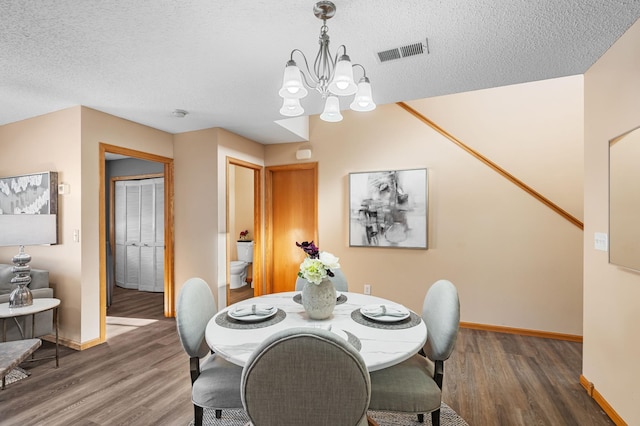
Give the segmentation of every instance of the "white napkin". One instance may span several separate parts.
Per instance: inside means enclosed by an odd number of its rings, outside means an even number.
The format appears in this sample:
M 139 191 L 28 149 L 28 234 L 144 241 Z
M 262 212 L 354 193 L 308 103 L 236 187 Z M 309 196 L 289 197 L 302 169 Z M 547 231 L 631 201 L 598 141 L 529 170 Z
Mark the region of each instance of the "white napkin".
M 259 316 L 263 316 L 272 314 L 275 307 L 271 305 L 261 304 L 254 304 L 250 305 L 241 305 L 234 308 L 231 315 L 237 317 L 253 315 Z
M 371 305 L 365 306 L 361 308 L 361 313 L 372 317 L 387 316 L 399 317 L 406 316 L 408 312 L 404 307 L 381 304 L 382 305 Z

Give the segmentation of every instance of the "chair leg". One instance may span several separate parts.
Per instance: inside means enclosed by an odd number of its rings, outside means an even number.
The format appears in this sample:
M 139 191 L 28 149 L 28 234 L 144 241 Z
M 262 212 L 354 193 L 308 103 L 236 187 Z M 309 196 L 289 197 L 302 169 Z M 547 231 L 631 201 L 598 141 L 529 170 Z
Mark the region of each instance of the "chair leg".
M 437 410 L 432 412 L 431 415 L 432 422 L 432 426 L 440 426 L 440 409 Z
M 203 424 L 203 408 L 194 404 L 194 425 L 197 426 L 202 426 Z
M 218 419 L 220 419 L 222 414 L 222 410 L 215 410 L 215 417 Z
M 419 413 L 418 415 L 417 413 L 417 419 L 419 423 L 423 423 L 424 421 L 424 415 L 423 413 Z

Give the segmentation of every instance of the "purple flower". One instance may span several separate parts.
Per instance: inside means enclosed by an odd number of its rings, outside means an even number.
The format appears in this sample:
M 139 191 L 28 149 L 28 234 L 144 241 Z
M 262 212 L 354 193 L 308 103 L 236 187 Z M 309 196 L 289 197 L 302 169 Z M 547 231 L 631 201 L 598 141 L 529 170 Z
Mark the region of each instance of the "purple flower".
M 313 241 L 309 242 L 305 241 L 301 243 L 296 242 L 296 245 L 302 249 L 310 258 L 315 259 L 319 258 L 319 250 L 317 246 L 315 245 Z
M 334 277 L 335 275 L 331 270 L 331 268 L 340 268 L 339 259 L 333 255 L 327 252 L 320 252 L 318 248 L 313 241 L 309 242 L 306 241 L 301 243 L 296 242 L 296 246 L 301 248 L 305 252 L 307 256 L 300 266 L 298 276 L 303 278 L 315 284 L 319 284 L 327 277 Z

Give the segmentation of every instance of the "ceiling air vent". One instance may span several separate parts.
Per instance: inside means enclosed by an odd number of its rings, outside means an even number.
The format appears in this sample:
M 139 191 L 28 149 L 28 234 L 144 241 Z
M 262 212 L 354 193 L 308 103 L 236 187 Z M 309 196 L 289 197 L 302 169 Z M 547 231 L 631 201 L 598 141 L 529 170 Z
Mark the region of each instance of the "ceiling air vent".
M 383 51 L 377 53 L 379 58 L 380 62 L 386 62 L 403 58 L 416 55 L 420 55 L 425 53 L 429 54 L 428 43 L 428 39 L 426 39 L 426 43 L 419 42 L 395 48 Z

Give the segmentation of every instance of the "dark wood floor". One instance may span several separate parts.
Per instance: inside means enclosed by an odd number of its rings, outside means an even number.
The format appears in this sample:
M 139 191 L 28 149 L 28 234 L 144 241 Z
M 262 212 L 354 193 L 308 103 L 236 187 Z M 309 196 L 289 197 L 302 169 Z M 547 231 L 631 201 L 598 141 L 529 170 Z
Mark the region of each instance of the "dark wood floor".
M 162 294 L 121 291 L 114 296 L 114 304 L 107 313 L 112 316 L 143 317 L 159 320 L 151 324 L 112 338 L 107 343 L 80 352 L 62 347 L 60 367 L 55 369 L 53 360 L 22 364 L 32 373 L 30 377 L 10 385 L 0 393 L 0 425 L 187 425 L 192 417 L 188 360 L 178 340 L 174 320 L 163 317 Z M 582 344 L 473 330 L 461 329 L 455 351 L 445 366 L 444 400 L 472 426 L 499 425 L 614 425 L 579 385 Z M 45 341 L 37 356 L 53 354 L 53 345 Z
M 245 285 L 240 288 L 236 289 L 229 289 L 229 301 L 228 305 L 239 302 L 240 301 L 245 300 L 254 296 L 254 289 L 249 285 Z

